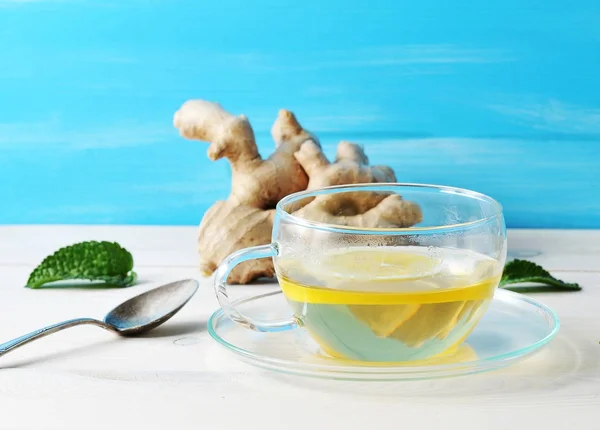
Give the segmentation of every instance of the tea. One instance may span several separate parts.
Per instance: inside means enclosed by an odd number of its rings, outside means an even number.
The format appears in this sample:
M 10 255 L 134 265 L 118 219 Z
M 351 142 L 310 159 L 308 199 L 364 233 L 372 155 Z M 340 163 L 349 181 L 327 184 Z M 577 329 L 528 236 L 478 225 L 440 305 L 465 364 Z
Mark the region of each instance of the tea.
M 290 258 L 277 258 L 276 265 L 281 286 L 296 315 L 313 337 L 329 355 L 355 360 L 376 361 L 402 361 L 424 359 L 450 351 L 461 344 L 486 310 L 501 276 L 501 266 L 496 260 L 472 251 L 459 249 L 409 246 L 394 247 L 356 247 L 339 250 L 315 258 L 315 262 Z

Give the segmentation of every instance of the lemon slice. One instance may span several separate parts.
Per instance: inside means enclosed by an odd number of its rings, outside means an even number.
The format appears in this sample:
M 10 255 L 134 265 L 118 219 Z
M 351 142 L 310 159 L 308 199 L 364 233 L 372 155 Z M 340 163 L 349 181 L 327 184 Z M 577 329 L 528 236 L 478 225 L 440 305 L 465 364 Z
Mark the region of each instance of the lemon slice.
M 376 306 L 354 305 L 349 305 L 348 308 L 353 315 L 359 320 L 368 325 L 375 335 L 379 337 L 386 337 L 393 333 L 397 328 L 416 314 L 421 305 L 419 304 L 401 304 L 399 305 L 380 305 Z
M 359 247 L 336 251 L 326 255 L 319 266 L 316 271 L 325 280 L 371 281 L 376 279 L 378 281 L 394 281 L 418 279 L 432 276 L 441 270 L 441 259 L 433 257 L 427 254 L 427 250 L 419 247 L 379 247 L 375 248 L 363 247 Z

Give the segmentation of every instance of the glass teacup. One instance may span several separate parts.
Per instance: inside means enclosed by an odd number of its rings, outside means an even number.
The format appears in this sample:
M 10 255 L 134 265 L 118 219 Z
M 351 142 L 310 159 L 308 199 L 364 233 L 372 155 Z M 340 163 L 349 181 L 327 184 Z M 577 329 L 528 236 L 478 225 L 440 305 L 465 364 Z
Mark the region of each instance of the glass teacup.
M 475 192 L 451 187 L 413 184 L 362 184 L 326 188 L 293 194 L 281 200 L 277 206 L 271 244 L 243 249 L 232 254 L 218 268 L 215 279 L 215 290 L 221 306 L 232 320 L 256 331 L 270 332 L 303 327 L 327 354 L 338 358 L 363 361 L 398 362 L 427 359 L 452 352 L 461 345 L 485 312 L 498 285 L 506 258 L 506 230 L 500 204 L 491 198 Z M 228 299 L 226 279 L 232 268 L 246 260 L 272 257 L 279 283 L 293 313 L 289 319 L 278 321 L 260 321 L 240 314 Z M 332 208 L 339 201 L 381 201 L 389 197 L 406 202 L 403 210 L 412 211 L 394 227 L 383 215 L 378 225 L 376 217 L 366 219 L 351 213 L 335 213 L 321 217 L 306 209 L 315 206 Z M 411 217 L 419 222 L 411 226 L 402 226 L 403 221 L 410 224 Z

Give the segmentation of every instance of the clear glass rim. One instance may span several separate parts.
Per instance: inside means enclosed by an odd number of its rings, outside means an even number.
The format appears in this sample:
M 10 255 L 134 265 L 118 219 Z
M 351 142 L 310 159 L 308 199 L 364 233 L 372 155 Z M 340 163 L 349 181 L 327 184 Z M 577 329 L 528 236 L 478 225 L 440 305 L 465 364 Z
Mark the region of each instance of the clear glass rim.
M 339 185 L 298 192 L 287 196 L 280 200 L 276 206 L 276 213 L 279 218 L 301 226 L 331 232 L 353 234 L 373 234 L 377 235 L 386 234 L 436 234 L 470 228 L 493 221 L 502 216 L 502 205 L 496 200 L 482 193 L 462 188 L 431 184 L 409 183 L 365 183 L 361 184 Z M 367 191 L 394 191 L 401 188 L 425 189 L 436 190 L 443 193 L 454 194 L 459 194 L 469 198 L 488 202 L 493 209 L 493 213 L 473 221 L 435 226 L 417 227 L 380 228 L 372 228 L 354 227 L 331 224 L 308 220 L 294 215 L 284 210 L 285 206 L 301 199 L 342 192 Z

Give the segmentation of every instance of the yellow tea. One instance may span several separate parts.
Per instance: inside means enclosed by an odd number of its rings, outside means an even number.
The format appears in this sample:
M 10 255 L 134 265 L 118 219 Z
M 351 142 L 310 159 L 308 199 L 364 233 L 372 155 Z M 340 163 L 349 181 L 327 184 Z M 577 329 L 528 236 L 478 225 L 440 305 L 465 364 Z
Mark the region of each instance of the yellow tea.
M 292 258 L 280 258 L 275 262 L 282 289 L 296 315 L 325 352 L 333 356 L 356 360 L 375 361 L 403 361 L 424 359 L 448 352 L 461 344 L 486 310 L 499 280 L 502 271 L 498 261 L 473 251 L 450 248 L 401 246 L 397 247 L 356 247 L 333 251 L 314 259 L 301 260 Z

